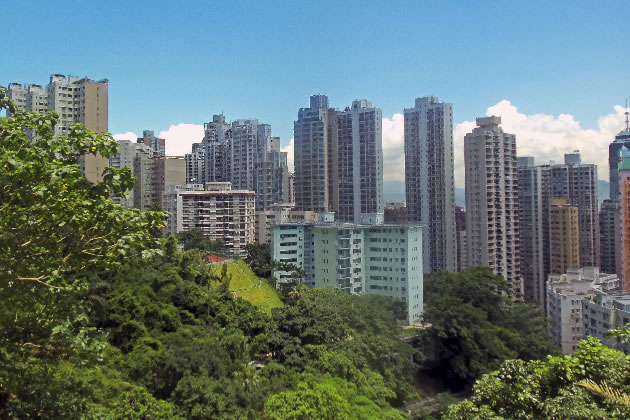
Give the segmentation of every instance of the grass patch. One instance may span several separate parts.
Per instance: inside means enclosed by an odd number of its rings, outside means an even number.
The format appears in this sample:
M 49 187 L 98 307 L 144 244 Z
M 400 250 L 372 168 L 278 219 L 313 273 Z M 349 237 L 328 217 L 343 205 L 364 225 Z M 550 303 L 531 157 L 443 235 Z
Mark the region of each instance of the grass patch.
M 272 308 L 284 306 L 276 290 L 269 284 L 267 280 L 258 278 L 243 260 L 238 260 L 233 262 L 227 263 L 227 272 L 231 277 L 230 285 L 229 289 L 235 292 L 236 296 L 240 297 L 261 309 L 263 311 L 270 314 Z M 216 274 L 220 275 L 223 264 L 217 264 L 212 267 Z M 261 286 L 255 287 L 262 281 Z
M 270 285 L 266 279 L 263 280 L 262 284 L 258 287 L 252 289 L 236 292 L 236 295 L 258 307 L 266 313 L 271 314 L 271 309 L 284 306 L 283 304 L 274 288 Z

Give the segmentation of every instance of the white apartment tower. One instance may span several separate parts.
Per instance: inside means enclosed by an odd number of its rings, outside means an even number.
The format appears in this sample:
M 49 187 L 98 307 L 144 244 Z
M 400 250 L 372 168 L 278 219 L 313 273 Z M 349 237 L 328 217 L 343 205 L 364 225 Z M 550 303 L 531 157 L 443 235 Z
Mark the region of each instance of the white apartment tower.
M 412 223 L 418 223 L 424 226 L 423 245 L 424 270 L 428 273 L 441 270 L 456 271 L 457 263 L 457 247 L 456 243 L 453 156 L 453 137 L 452 104 L 439 102 L 439 98 L 431 96 L 416 99 L 414 108 L 404 109 L 404 127 L 405 177 L 407 220 Z
M 339 222 L 360 223 L 361 214 L 384 213 L 383 178 L 382 123 L 382 113 L 380 108 L 373 107 L 370 101 L 363 99 L 353 101 L 352 106 L 344 111 L 337 114 L 338 151 L 337 155 L 338 163 L 339 201 L 336 218 Z
M 294 123 L 294 189 L 295 207 L 299 210 L 320 212 L 337 211 L 337 206 L 335 199 L 338 195 L 339 189 L 336 169 L 337 157 L 337 126 L 336 111 L 328 108 L 328 98 L 324 95 L 313 95 L 310 99 L 310 107 L 299 109 L 297 119 Z
M 476 119 L 477 127 L 465 137 L 466 220 L 468 255 L 468 263 L 472 266 L 488 266 L 497 274 L 503 276 L 507 283 L 511 297 L 515 300 L 521 300 L 523 295 L 523 284 L 520 267 L 518 205 L 518 173 L 516 153 L 516 136 L 502 131 L 500 117 L 493 116 Z
M 49 111 L 56 111 L 60 119 L 54 129 L 56 134 L 66 135 L 71 124 L 80 123 L 90 130 L 98 132 L 108 132 L 108 80 L 94 81 L 86 77 L 81 78 L 56 74 L 51 76 L 49 84 L 44 88 L 35 84 L 28 84 L 10 83 L 8 90 L 8 95 L 15 103 L 18 109 L 35 112 L 43 114 Z M 97 182 L 101 180 L 103 171 L 109 162 L 107 158 L 88 154 L 80 157 L 79 164 L 82 172 L 90 182 Z M 32 136 L 32 132 L 27 134 Z

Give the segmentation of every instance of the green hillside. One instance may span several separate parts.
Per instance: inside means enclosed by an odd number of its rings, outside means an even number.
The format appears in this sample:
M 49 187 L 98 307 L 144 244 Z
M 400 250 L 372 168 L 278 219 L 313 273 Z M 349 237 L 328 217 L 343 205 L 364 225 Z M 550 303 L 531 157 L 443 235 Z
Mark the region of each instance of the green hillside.
M 227 263 L 227 272 L 231 277 L 230 286 L 229 288 L 235 296 L 240 297 L 258 307 L 265 312 L 270 314 L 272 308 L 281 307 L 283 304 L 274 288 L 269 284 L 267 280 L 257 277 L 243 260 L 238 260 L 233 262 Z M 214 269 L 217 274 L 221 273 L 223 264 L 215 264 Z

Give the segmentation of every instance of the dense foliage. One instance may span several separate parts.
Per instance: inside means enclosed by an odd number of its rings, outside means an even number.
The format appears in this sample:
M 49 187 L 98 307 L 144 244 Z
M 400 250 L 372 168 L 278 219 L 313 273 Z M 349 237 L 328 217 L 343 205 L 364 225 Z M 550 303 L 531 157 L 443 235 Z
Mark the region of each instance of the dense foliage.
M 423 319 L 428 325 L 422 336 L 421 345 L 428 359 L 424 367 L 425 372 L 431 376 L 442 378 L 449 387 L 456 390 L 466 387 L 483 374 L 499 368 L 504 360 L 517 358 L 526 360 L 543 358 L 549 354 L 558 354 L 558 349 L 546 335 L 544 318 L 541 308 L 531 305 L 512 303 L 504 294 L 507 290 L 505 280 L 487 268 L 477 267 L 458 273 L 438 272 L 425 278 L 425 300 L 427 307 Z
M 582 344 L 576 356 L 527 362 L 557 351 L 543 333 L 544 322 L 539 308 L 510 302 L 500 293 L 506 289 L 503 280 L 481 267 L 458 274 L 438 273 L 427 278 L 425 328 L 415 331 L 415 348 L 401 338 L 397 320 L 405 318 L 405 303 L 385 297 L 348 295 L 337 289 L 310 289 L 300 284 L 305 272 L 289 265 L 277 267 L 295 274 L 282 302 L 264 279 L 272 268 L 268 245 L 249 245 L 247 260 L 254 273 L 242 262 L 211 267 L 202 254 L 223 249 L 221 242 L 208 241 L 198 230 L 165 239 L 155 238 L 163 225 L 163 213 L 121 208 L 108 198 L 123 195 L 134 183 L 129 170 L 106 169 L 101 183 L 93 184 L 82 177 L 76 160 L 81 153 L 111 155 L 118 145 L 109 135 L 90 132 L 78 124 L 71 127 L 68 136 L 52 135 L 57 116 L 17 111 L 0 87 L 0 109 L 8 109 L 14 116 L 0 119 L 0 365 L 0 418 L 189 419 L 398 419 L 407 417 L 399 409 L 413 397 L 412 383 L 421 365 L 425 374 L 444 379 L 452 389 L 463 388 L 483 374 L 502 367 L 478 381 L 472 399 L 450 408 L 446 418 L 525 418 L 532 417 L 587 418 L 626 417 L 629 413 L 618 400 L 628 393 L 629 359 L 590 340 Z M 611 398 L 605 390 L 623 393 Z M 186 250 L 178 251 L 178 238 Z M 594 383 L 577 383 L 590 378 Z
M 203 251 L 221 253 L 226 253 L 226 248 L 225 243 L 220 239 L 214 241 L 205 236 L 200 229 L 193 229 L 181 232 L 177 234 L 178 240 L 183 246 L 184 250 L 196 249 Z
M 448 420 L 491 419 L 520 419 L 543 418 L 566 419 L 589 419 L 630 418 L 630 370 L 630 359 L 621 352 L 605 347 L 597 339 L 590 338 L 581 342 L 574 355 L 561 357 L 548 357 L 546 361 L 534 361 L 512 360 L 504 362 L 500 370 L 483 376 L 474 386 L 474 394 L 470 400 L 450 407 L 444 418 Z M 604 392 L 595 392 L 604 385 Z M 585 379 L 592 381 L 593 386 L 589 386 Z
M 113 269 L 126 257 L 139 254 L 150 255 L 155 246 L 151 233 L 163 227 L 163 214 L 122 208 L 109 199 L 111 195 L 121 195 L 134 184 L 129 169 L 117 171 L 109 168 L 105 171 L 102 182 L 94 185 L 81 175 L 77 162 L 79 154 L 98 154 L 108 156 L 116 151 L 118 144 L 109 136 L 92 132 L 77 124 L 70 126 L 68 136 L 55 136 L 53 130 L 59 116 L 53 112 L 43 116 L 35 113 L 17 111 L 13 103 L 6 96 L 6 89 L 0 86 L 0 110 L 5 109 L 15 115 L 0 120 L 0 310 L 0 417 L 7 416 L 8 407 L 27 407 L 29 413 L 48 413 L 47 403 L 53 403 L 49 384 L 58 384 L 63 388 L 66 378 L 58 373 L 64 362 L 77 358 L 83 361 L 99 357 L 102 346 L 102 334 L 91 325 L 86 314 L 92 304 L 93 272 Z M 76 396 L 68 395 L 54 403 L 68 410 L 81 409 Z

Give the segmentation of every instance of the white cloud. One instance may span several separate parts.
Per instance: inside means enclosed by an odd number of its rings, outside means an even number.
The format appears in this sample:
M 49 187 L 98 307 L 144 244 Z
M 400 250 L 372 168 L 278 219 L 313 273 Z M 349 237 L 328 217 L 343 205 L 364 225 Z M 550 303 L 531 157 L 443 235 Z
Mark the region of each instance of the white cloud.
M 503 129 L 507 132 L 516 135 L 518 156 L 533 156 L 538 164 L 544 164 L 554 161 L 561 164 L 564 160 L 564 154 L 576 150 L 580 150 L 583 163 L 595 163 L 598 167 L 598 178 L 608 180 L 608 145 L 614 138 L 616 134 L 624 128 L 625 109 L 618 105 L 614 106 L 614 112 L 600 117 L 596 129 L 585 129 L 571 114 L 561 114 L 557 116 L 546 114 L 522 114 L 509 100 L 504 100 L 488 108 L 486 116 L 496 115 L 501 117 Z M 456 185 L 464 187 L 463 154 L 463 138 L 465 134 L 471 131 L 475 124 L 467 121 L 457 125 L 454 133 L 456 168 Z
M 564 161 L 564 154 L 577 149 L 581 151 L 583 163 L 593 163 L 598 165 L 598 178 L 608 180 L 608 144 L 613 140 L 615 135 L 625 127 L 625 108 L 619 105 L 614 106 L 614 112 L 600 117 L 596 129 L 585 129 L 571 114 L 561 114 L 557 116 L 546 114 L 522 114 L 509 100 L 503 100 L 487 109 L 486 116 L 494 115 L 501 116 L 503 129 L 507 132 L 515 134 L 517 139 L 517 156 L 534 156 L 537 164 L 545 164 L 552 160 L 559 163 Z M 384 180 L 404 180 L 404 116 L 398 113 L 389 118 L 383 118 Z M 464 188 L 464 136 L 476 126 L 475 121 L 463 121 L 454 125 L 454 151 L 455 185 Z
M 121 133 L 113 135 L 114 140 L 129 140 L 134 142 L 135 143 L 138 137 L 135 133 L 131 132 L 127 132 L 125 133 Z
M 404 181 L 404 114 L 397 113 L 393 115 L 391 119 L 387 118 L 382 118 L 383 155 L 384 167 L 384 181 Z
M 190 153 L 192 149 L 192 144 L 201 142 L 204 136 L 204 130 L 203 125 L 183 123 L 175 125 L 171 125 L 168 130 L 159 132 L 158 137 L 166 139 L 166 154 L 172 156 L 182 156 L 187 153 Z
M 282 153 L 283 152 L 287 152 L 287 157 L 289 173 L 294 171 L 294 139 L 292 138 L 289 143 L 285 147 L 281 148 Z

